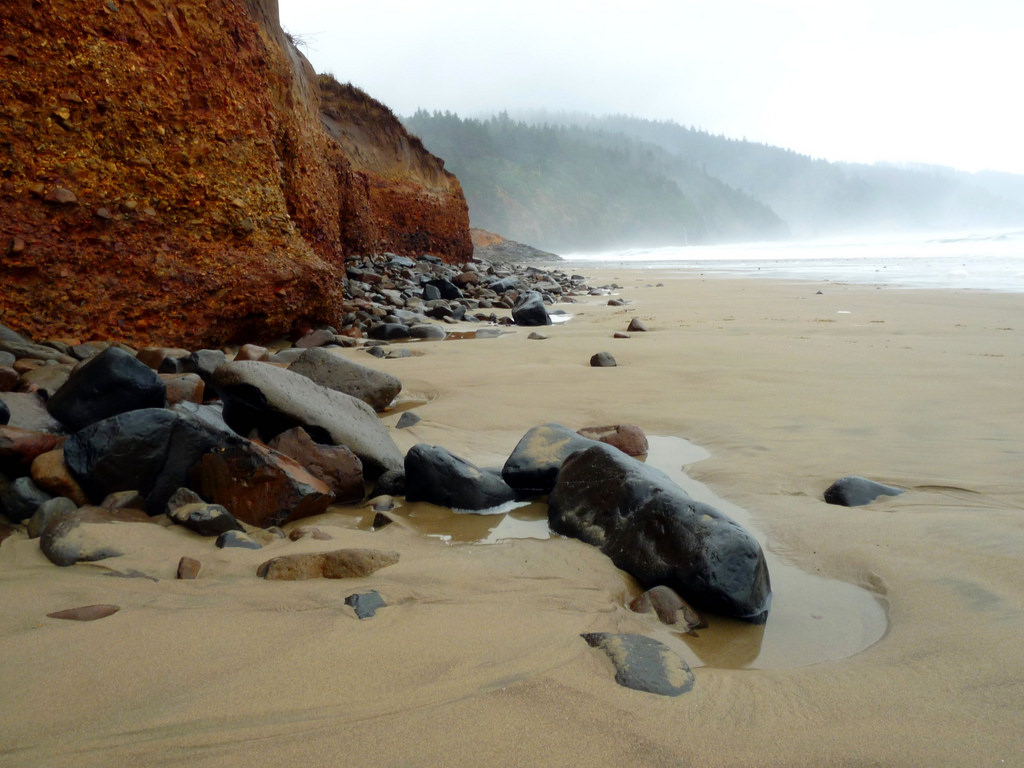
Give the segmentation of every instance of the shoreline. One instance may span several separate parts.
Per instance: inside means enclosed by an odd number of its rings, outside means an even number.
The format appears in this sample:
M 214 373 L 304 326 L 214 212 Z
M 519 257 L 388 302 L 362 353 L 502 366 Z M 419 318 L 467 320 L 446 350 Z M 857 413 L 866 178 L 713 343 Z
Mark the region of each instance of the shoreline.
M 493 545 L 447 544 L 395 525 L 374 532 L 329 515 L 297 523 L 329 529 L 334 540 L 302 548 L 373 545 L 402 551 L 400 563 L 350 585 L 311 582 L 268 586 L 247 574 L 261 554 L 211 554 L 212 576 L 191 583 L 103 577 L 113 562 L 57 569 L 21 541 L 2 544 L 0 573 L 10 596 L 3 606 L 0 651 L 12 666 L 8 689 L 31 693 L 0 702 L 11 740 L 3 753 L 12 765 L 139 764 L 247 765 L 257 760 L 333 765 L 339 753 L 364 764 L 561 764 L 806 766 L 1011 764 L 1024 747 L 1017 724 L 1024 670 L 1014 637 L 1024 628 L 1021 511 L 1019 383 L 1024 377 L 1024 304 L 1016 294 L 900 290 L 779 280 L 695 279 L 654 271 L 584 270 L 592 284 L 618 282 L 626 306 L 612 307 L 599 295 L 556 306 L 574 315 L 570 322 L 539 329 L 548 339 L 530 341 L 528 327 L 494 338 L 410 344 L 411 357 L 361 362 L 395 374 L 405 386 L 397 408 L 382 417 L 402 451 L 419 442 L 441 445 L 481 466 L 501 463 L 528 428 L 551 420 L 574 428 L 611 423 L 638 423 L 648 434 L 684 437 L 711 454 L 685 468 L 689 476 L 750 513 L 766 547 L 810 574 L 840 580 L 879 595 L 888 603 L 889 628 L 879 642 L 849 658 L 789 669 L 739 670 L 700 666 L 694 690 L 673 700 L 616 686 L 605 658 L 578 639 L 583 631 L 655 631 L 657 621 L 623 607 L 636 588 L 595 549 L 572 540 L 512 540 Z M 825 506 L 820 495 L 833 479 L 854 473 L 908 489 L 906 494 L 850 509 Z M 120 614 L 79 626 L 39 618 L 49 610 L 90 602 L 121 602 Z M 340 602 L 345 593 L 378 588 L 390 605 L 371 622 L 358 622 Z M 405 401 L 424 419 L 411 429 L 394 430 Z M 619 360 L 616 368 L 589 368 L 589 356 L 605 349 Z M 652 330 L 613 340 L 635 315 Z M 155 554 L 147 550 L 121 567 L 144 567 Z M 36 659 L 65 659 L 56 677 Z M 178 530 L 172 560 L 192 546 Z M 968 717 L 982 727 L 955 728 Z

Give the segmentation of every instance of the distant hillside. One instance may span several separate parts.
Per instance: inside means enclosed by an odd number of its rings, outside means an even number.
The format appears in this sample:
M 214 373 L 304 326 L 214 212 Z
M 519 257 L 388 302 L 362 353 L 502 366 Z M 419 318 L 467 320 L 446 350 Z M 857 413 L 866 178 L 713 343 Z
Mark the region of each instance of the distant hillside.
M 600 117 L 544 113 L 531 115 L 526 122 L 573 126 L 597 137 L 612 135 L 654 146 L 761 201 L 782 218 L 796 236 L 824 235 L 867 230 L 949 229 L 1024 226 L 1024 176 L 993 173 L 968 174 L 942 167 L 846 164 L 818 160 L 776 147 L 718 136 L 669 122 L 657 122 L 622 116 Z
M 463 119 L 454 114 L 421 111 L 402 121 L 460 180 L 469 208 L 472 225 L 499 232 L 507 237 L 558 252 L 593 249 L 772 238 L 787 234 L 784 224 L 768 207 L 707 173 L 696 164 L 653 144 L 604 131 L 570 126 L 530 125 L 502 115 L 486 120 Z

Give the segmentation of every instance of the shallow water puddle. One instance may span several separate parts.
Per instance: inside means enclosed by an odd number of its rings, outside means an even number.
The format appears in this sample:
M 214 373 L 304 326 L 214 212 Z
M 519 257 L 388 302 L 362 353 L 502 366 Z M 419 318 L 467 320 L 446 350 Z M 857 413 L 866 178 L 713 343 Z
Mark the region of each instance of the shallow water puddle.
M 685 643 L 688 651 L 684 656 L 690 664 L 718 667 L 772 669 L 800 667 L 851 656 L 871 646 L 883 636 L 888 625 L 885 607 L 877 595 L 858 586 L 808 573 L 765 548 L 773 592 L 772 608 L 766 625 L 757 626 L 713 616 L 708 617 L 710 626 L 690 636 L 663 630 Z M 716 495 L 704 485 L 686 475 L 682 467 L 709 457 L 708 451 L 679 438 L 649 436 L 650 452 L 647 463 L 661 470 L 695 499 L 710 504 L 745 527 L 763 544 L 765 538 L 747 511 Z
M 686 635 L 659 623 L 652 612 L 649 634 L 675 648 L 692 667 L 779 669 L 800 667 L 849 657 L 875 644 L 884 634 L 888 625 L 885 607 L 878 596 L 856 585 L 808 573 L 765 549 L 773 590 L 773 604 L 767 623 L 759 626 L 706 614 L 710 626 Z M 481 513 L 458 512 L 431 504 L 401 502 L 390 514 L 420 533 L 452 543 L 491 543 L 520 538 L 548 539 L 547 508 L 545 503 L 514 504 Z M 747 511 L 714 494 L 708 487 L 684 474 L 683 467 L 709 457 L 709 452 L 678 437 L 648 437 L 650 450 L 646 463 L 662 471 L 695 499 L 710 504 L 745 527 L 762 543 L 766 539 Z

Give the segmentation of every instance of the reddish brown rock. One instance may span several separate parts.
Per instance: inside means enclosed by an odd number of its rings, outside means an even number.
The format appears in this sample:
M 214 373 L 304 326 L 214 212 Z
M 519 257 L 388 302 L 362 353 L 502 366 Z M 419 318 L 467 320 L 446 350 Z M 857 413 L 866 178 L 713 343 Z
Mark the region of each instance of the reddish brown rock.
M 3 5 L 3 37 L 17 43 L 16 56 L 4 58 L 0 103 L 15 109 L 0 122 L 0 175 L 12 184 L 0 207 L 0 231 L 26 244 L 0 258 L 0 315 L 9 326 L 34 338 L 72 336 L 198 347 L 286 335 L 297 327 L 338 324 L 346 254 L 387 251 L 418 256 L 429 251 L 455 263 L 471 257 L 468 211 L 459 183 L 385 107 L 356 89 L 316 73 L 279 26 L 277 0 L 217 0 L 186 4 L 164 0 L 128 4 L 51 0 L 45 3 L 9 2 Z M 61 100 L 71 67 L 78 101 Z M 94 215 L 103 207 L 111 218 Z
M 344 549 L 323 553 L 309 553 L 281 556 L 265 562 L 257 568 L 257 575 L 270 580 L 301 580 L 315 578 L 352 578 L 368 576 L 379 569 L 398 562 L 399 556 L 398 552 L 366 549 Z
M 91 621 L 110 616 L 120 610 L 119 606 L 108 604 L 96 604 L 92 605 L 84 606 L 48 613 L 47 617 L 56 619 L 82 621 Z
M 189 350 L 177 347 L 159 347 L 151 346 L 140 349 L 136 356 L 138 360 L 154 370 L 159 370 L 161 366 L 166 359 L 176 359 L 188 357 L 191 353 Z
M 181 402 L 203 403 L 205 389 L 205 382 L 197 373 L 188 373 L 184 374 L 157 374 L 164 383 L 166 388 L 166 399 L 169 407 Z
M 671 625 L 683 632 L 688 632 L 694 629 L 706 627 L 707 623 L 689 604 L 672 589 L 664 585 L 658 585 L 646 591 L 633 600 L 629 606 L 630 610 L 640 613 L 647 613 L 654 610 L 662 624 Z
M 577 433 L 584 437 L 612 445 L 628 455 L 633 456 L 639 456 L 646 455 L 648 451 L 648 442 L 642 429 L 635 425 L 609 425 L 611 426 L 589 427 L 581 429 Z
M 297 541 L 308 536 L 315 540 L 329 540 L 333 537 L 320 529 L 315 527 L 299 527 L 291 531 L 288 536 L 289 540 L 293 541 Z
M 18 384 L 20 379 L 20 373 L 11 366 L 0 366 L 0 392 L 8 392 L 14 390 Z
M 178 580 L 192 580 L 197 578 L 202 566 L 200 561 L 189 557 L 182 557 L 179 561 L 176 576 Z
M 268 360 L 270 356 L 269 350 L 265 347 L 250 343 L 242 346 L 235 355 L 234 360 L 241 361 L 251 360 L 262 361 Z
M 71 474 L 64 461 L 63 447 L 58 447 L 50 451 L 38 455 L 32 462 L 30 470 L 32 479 L 39 488 L 54 496 L 66 497 L 79 506 L 87 505 L 90 501 L 84 491 Z
M 246 441 L 239 441 L 203 456 L 192 469 L 192 485 L 205 498 L 228 509 L 238 520 L 263 528 L 322 513 L 333 500 L 334 496 L 326 484 L 309 473 L 293 459 L 258 443 Z
M 14 464 L 27 470 L 38 456 L 53 450 L 63 443 L 66 438 L 50 433 L 5 425 L 0 427 L 0 464 Z
M 269 442 L 269 447 L 293 459 L 315 477 L 324 482 L 334 495 L 336 503 L 347 503 L 361 500 L 365 494 L 361 460 L 345 446 L 317 444 L 302 427 L 297 427 L 281 433 Z

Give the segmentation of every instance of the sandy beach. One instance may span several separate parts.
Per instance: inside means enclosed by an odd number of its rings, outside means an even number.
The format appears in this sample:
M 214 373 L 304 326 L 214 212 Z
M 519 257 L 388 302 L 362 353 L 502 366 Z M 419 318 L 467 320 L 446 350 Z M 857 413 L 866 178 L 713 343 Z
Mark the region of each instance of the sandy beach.
M 127 556 L 58 569 L 22 534 L 0 545 L 0 765 L 11 766 L 493 765 L 740 766 L 1024 766 L 1024 653 L 1024 475 L 1024 294 L 917 290 L 831 283 L 696 277 L 616 269 L 585 272 L 591 285 L 617 283 L 627 306 L 609 307 L 605 296 L 558 306 L 574 316 L 533 341 L 524 327 L 494 338 L 412 343 L 408 359 L 379 360 L 354 349 L 340 353 L 399 376 L 405 389 L 385 422 L 393 428 L 402 410 L 415 409 L 421 423 L 392 433 L 402 450 L 422 442 L 443 446 L 481 466 L 499 466 L 529 427 L 553 421 L 573 428 L 631 422 L 653 437 L 683 438 L 711 455 L 691 463 L 665 441 L 655 459 L 741 511 L 779 569 L 773 613 L 761 631 L 717 621 L 697 639 L 684 638 L 624 606 L 639 588 L 600 552 L 575 540 L 523 538 L 483 543 L 500 523 L 521 533 L 544 509 L 521 509 L 510 517 L 453 514 L 423 505 L 399 507 L 395 524 L 373 531 L 370 505 L 339 509 L 290 527 L 317 525 L 333 539 L 275 542 L 262 551 L 221 550 L 181 528 L 121 525 Z M 676 699 L 617 686 L 610 661 L 580 638 L 581 632 L 639 632 L 672 644 L 694 667 L 696 686 Z M 349 546 L 396 550 L 401 561 L 364 579 L 269 582 L 255 577 L 256 565 L 278 553 Z M 857 509 L 828 506 L 821 494 L 835 479 L 853 473 L 908 490 Z M 121 606 L 111 617 L 84 623 L 48 619 L 46 613 L 95 602 Z M 360 621 L 343 598 L 375 588 L 388 603 L 374 618 Z M 175 566 L 184 554 L 204 562 L 197 581 L 175 581 Z M 590 368 L 592 353 L 611 351 L 618 367 Z M 634 316 L 651 330 L 614 340 Z

